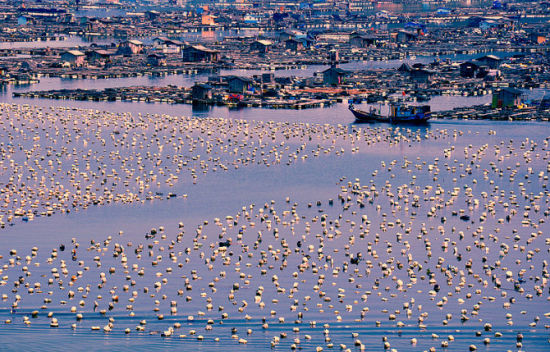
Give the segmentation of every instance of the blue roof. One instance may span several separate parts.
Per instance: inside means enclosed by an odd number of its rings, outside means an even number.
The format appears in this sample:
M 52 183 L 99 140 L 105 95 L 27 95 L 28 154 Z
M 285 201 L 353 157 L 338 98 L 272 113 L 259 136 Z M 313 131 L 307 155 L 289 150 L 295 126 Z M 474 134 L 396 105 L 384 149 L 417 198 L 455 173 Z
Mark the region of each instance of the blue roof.
M 414 22 L 408 22 L 410 23 L 406 23 L 404 27 L 407 28 L 416 28 L 425 29 L 426 27 L 425 25 L 420 23 Z

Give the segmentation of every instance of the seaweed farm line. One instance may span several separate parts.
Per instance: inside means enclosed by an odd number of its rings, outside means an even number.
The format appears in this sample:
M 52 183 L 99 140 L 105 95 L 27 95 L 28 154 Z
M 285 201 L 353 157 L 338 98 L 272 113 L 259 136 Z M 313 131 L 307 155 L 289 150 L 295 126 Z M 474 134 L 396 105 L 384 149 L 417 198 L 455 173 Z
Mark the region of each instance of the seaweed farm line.
M 0 333 L 3 350 L 84 349 L 98 350 L 111 349 L 154 350 L 176 348 L 209 351 L 230 348 L 240 351 L 276 350 L 471 351 L 510 350 L 545 351 L 549 349 L 550 310 L 548 281 L 550 149 L 547 122 L 469 121 L 443 121 L 428 127 L 408 128 L 303 122 L 185 117 L 166 114 L 123 113 L 66 107 L 1 104 L 0 180 L 3 205 L 0 209 Z

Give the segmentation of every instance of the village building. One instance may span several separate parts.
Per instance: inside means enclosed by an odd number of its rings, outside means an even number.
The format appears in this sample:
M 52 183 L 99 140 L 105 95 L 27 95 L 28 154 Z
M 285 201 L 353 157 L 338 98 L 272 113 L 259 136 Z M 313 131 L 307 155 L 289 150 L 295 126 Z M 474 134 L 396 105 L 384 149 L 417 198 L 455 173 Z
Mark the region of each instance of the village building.
M 18 64 L 20 73 L 21 72 L 26 72 L 33 71 L 37 69 L 37 65 L 35 61 L 30 60 L 26 60 L 24 61 L 23 61 Z
M 155 10 L 145 11 L 145 16 L 148 20 L 152 20 L 153 21 L 158 19 L 161 15 L 162 14 L 158 11 Z
M 273 46 L 273 42 L 268 40 L 256 40 L 250 44 L 250 52 L 266 53 L 270 51 L 272 46 Z
M 275 76 L 273 73 L 262 73 L 261 78 L 261 82 L 264 84 L 269 84 L 274 82 Z
M 243 18 L 244 23 L 251 24 L 258 24 L 261 22 L 261 18 L 259 15 L 251 14 L 246 14 Z
M 282 42 L 284 42 L 290 39 L 295 39 L 298 37 L 304 37 L 304 35 L 302 33 L 295 31 L 286 30 L 281 32 L 278 35 L 278 40 Z
M 191 96 L 193 101 L 206 101 L 211 100 L 213 96 L 212 91 L 213 93 L 213 88 L 210 84 L 204 83 L 196 83 L 196 84 L 192 86 L 191 92 Z
M 295 52 L 304 50 L 305 48 L 304 41 L 292 38 L 285 41 L 285 49 Z
M 501 63 L 502 59 L 496 56 L 492 55 L 487 55 L 476 59 L 476 61 L 480 63 L 481 65 L 486 66 L 491 69 L 495 69 L 499 67 Z
M 99 49 L 95 49 L 97 50 L 92 50 L 87 52 L 86 55 L 88 62 L 96 64 L 101 63 L 105 63 L 111 60 L 111 57 L 115 55 L 115 51 L 109 50 Z
M 409 73 L 411 81 L 415 82 L 416 83 L 426 84 L 431 82 L 433 77 L 435 73 L 434 71 L 421 68 L 414 68 L 416 69 L 412 69 Z
M 208 14 L 203 14 L 201 18 L 201 24 L 203 25 L 212 26 L 216 25 L 216 18 L 218 17 Z
M 228 87 L 228 91 L 231 93 L 244 93 L 250 90 L 253 86 L 254 81 L 251 79 L 247 77 L 233 76 L 231 76 L 227 78 Z
M 113 33 L 114 37 L 119 38 L 126 38 L 130 35 L 130 31 L 128 28 L 124 28 L 118 27 L 113 29 Z
M 165 55 L 161 53 L 152 53 L 147 56 L 147 64 L 154 67 L 163 66 L 167 65 L 166 64 L 166 59 L 167 61 L 166 55 Z
M 377 37 L 367 35 L 354 32 L 350 35 L 349 44 L 353 47 L 361 48 L 365 48 L 371 46 L 376 45 L 378 41 Z
M 415 41 L 418 39 L 418 33 L 404 30 L 401 30 L 397 32 L 396 38 L 396 42 L 399 43 L 407 43 Z
M 186 44 L 178 40 L 170 39 L 166 37 L 158 37 L 153 39 L 153 45 L 156 50 L 166 54 L 177 54 L 181 52 L 181 48 Z
M 479 64 L 473 61 L 468 61 L 460 64 L 460 76 L 466 78 L 471 78 L 475 77 L 477 71 L 479 70 L 480 66 Z
M 86 56 L 83 52 L 76 50 L 70 50 L 61 54 L 61 60 L 66 63 L 67 63 L 74 67 L 80 67 L 84 65 L 85 63 Z
M 412 68 L 408 63 L 402 63 L 397 70 L 399 72 L 407 73 L 411 72 Z
M 321 33 L 316 36 L 316 40 L 326 42 L 336 42 L 345 43 L 349 42 L 350 38 L 350 33 L 348 32 L 334 32 L 330 31 L 332 32 L 327 32 Z
M 322 72 L 323 80 L 323 84 L 328 85 L 334 86 L 342 84 L 347 73 L 348 72 L 340 68 L 333 66 L 329 68 Z
M 144 46 L 142 42 L 137 40 L 127 40 L 119 44 L 118 50 L 118 54 L 130 56 L 133 55 L 140 54 L 143 52 Z
M 207 48 L 202 45 L 190 45 L 182 48 L 182 58 L 184 62 L 214 62 L 218 61 L 218 57 L 219 51 Z
M 498 91 L 493 93 L 492 106 L 493 108 L 497 108 L 516 107 L 522 103 L 522 91 L 512 88 L 503 88 Z

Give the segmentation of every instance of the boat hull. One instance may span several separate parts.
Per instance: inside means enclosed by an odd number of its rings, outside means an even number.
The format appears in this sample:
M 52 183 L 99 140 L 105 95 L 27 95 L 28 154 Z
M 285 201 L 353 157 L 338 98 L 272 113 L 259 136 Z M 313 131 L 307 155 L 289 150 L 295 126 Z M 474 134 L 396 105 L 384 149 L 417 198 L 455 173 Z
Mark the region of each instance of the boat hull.
M 431 116 L 428 114 L 424 114 L 420 115 L 416 115 L 409 117 L 404 118 L 396 117 L 390 117 L 390 123 L 395 124 L 425 124 L 429 122 Z
M 356 118 L 355 122 L 358 123 L 364 123 L 385 122 L 390 122 L 390 118 L 377 114 L 373 112 L 367 112 L 351 107 L 349 109 L 355 117 Z

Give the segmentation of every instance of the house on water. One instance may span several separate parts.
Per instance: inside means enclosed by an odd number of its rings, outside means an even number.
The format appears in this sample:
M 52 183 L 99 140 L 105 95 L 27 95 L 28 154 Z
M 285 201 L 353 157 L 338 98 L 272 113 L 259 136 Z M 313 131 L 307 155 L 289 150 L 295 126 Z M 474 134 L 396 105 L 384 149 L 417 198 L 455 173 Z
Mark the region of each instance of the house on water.
M 273 42 L 268 40 L 257 40 L 250 44 L 250 52 L 266 53 L 270 51 L 273 44 Z
M 374 36 L 373 36 L 355 32 L 350 35 L 349 44 L 353 47 L 361 48 L 365 48 L 370 46 L 375 45 L 378 43 L 378 38 Z
M 285 49 L 295 52 L 304 50 L 305 48 L 304 41 L 299 39 L 291 38 L 285 41 Z
M 210 49 L 202 45 L 190 45 L 182 48 L 182 58 L 184 62 L 217 62 L 218 60 L 219 52 L 216 50 Z
M 82 52 L 78 50 L 70 50 L 61 54 L 61 60 L 64 62 L 68 63 L 72 66 L 76 67 L 80 67 L 84 65 L 86 57 L 86 55 Z
M 231 76 L 227 78 L 228 87 L 228 91 L 231 93 L 244 93 L 248 91 L 252 88 L 254 82 L 251 78 L 245 77 L 235 76 Z
M 502 61 L 502 59 L 494 55 L 487 55 L 476 59 L 477 62 L 484 66 L 486 66 L 491 69 L 497 69 L 500 65 Z
M 162 53 L 152 53 L 147 56 L 147 64 L 154 67 L 165 66 L 167 61 L 167 56 Z
M 409 73 L 411 81 L 421 84 L 426 84 L 431 82 L 433 77 L 435 73 L 434 71 L 425 69 L 423 68 L 413 68 Z
M 322 72 L 323 79 L 323 83 L 326 85 L 335 86 L 342 84 L 344 82 L 347 71 L 344 70 L 333 65 L 329 68 Z
M 161 51 L 161 52 L 166 54 L 170 53 L 174 53 L 176 54 L 181 52 L 181 48 L 185 45 L 185 43 L 178 40 L 172 39 L 170 39 L 166 37 L 158 37 L 153 39 L 153 44 L 156 50 Z
M 523 93 L 520 90 L 512 88 L 504 88 L 493 93 L 492 106 L 493 108 L 497 108 L 516 107 L 522 104 L 522 97 Z
M 119 44 L 118 53 L 120 54 L 129 56 L 133 55 L 140 54 L 143 52 L 144 46 L 142 42 L 137 40 L 127 40 Z
M 193 101 L 200 101 L 204 102 L 212 99 L 213 95 L 212 93 L 214 88 L 210 85 L 205 83 L 196 83 L 192 88 L 191 96 Z

